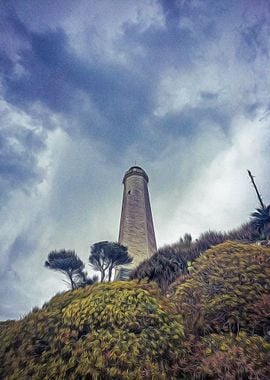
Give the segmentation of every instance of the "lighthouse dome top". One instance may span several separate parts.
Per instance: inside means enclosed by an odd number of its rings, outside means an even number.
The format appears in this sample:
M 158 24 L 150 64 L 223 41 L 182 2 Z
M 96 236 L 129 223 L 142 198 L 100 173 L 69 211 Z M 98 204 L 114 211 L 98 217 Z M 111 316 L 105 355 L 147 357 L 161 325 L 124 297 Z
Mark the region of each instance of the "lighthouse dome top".
M 149 179 L 147 174 L 146 173 L 141 167 L 137 166 L 133 166 L 129 168 L 127 172 L 126 170 L 123 180 L 123 184 L 127 178 L 134 175 L 138 175 L 144 177 L 147 183 L 148 183 Z

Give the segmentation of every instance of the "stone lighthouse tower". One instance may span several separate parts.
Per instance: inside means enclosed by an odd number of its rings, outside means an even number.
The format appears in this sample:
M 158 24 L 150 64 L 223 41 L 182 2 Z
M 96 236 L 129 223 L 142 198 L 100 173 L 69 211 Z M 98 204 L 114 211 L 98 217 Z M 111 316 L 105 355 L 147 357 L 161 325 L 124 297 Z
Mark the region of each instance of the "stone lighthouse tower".
M 137 166 L 132 166 L 125 174 L 123 180 L 124 185 L 122 207 L 119 236 L 119 243 L 128 247 L 129 254 L 133 257 L 133 262 L 125 268 L 120 269 L 117 277 L 128 277 L 128 271 L 131 270 L 144 260 L 150 257 L 157 249 L 152 215 L 148 190 L 148 185 L 149 179 L 145 171 L 141 168 Z

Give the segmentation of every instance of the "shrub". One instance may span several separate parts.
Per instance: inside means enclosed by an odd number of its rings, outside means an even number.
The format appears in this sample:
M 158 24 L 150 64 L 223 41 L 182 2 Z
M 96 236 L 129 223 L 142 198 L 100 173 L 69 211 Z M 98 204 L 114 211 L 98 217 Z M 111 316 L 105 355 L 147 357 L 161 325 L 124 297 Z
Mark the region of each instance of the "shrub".
M 181 317 L 176 315 L 172 306 L 168 300 L 160 295 L 156 286 L 145 284 L 138 285 L 134 282 L 117 282 L 108 284 L 96 284 L 83 289 L 76 290 L 55 297 L 40 310 L 30 314 L 22 320 L 14 323 L 7 327 L 3 336 L 0 349 L 0 377 L 7 379 L 87 379 L 93 378 L 111 379 L 166 378 L 169 373 L 173 378 L 173 364 L 181 353 L 181 343 L 184 337 L 184 331 Z
M 238 228 L 227 232 L 206 231 L 199 236 L 200 237 L 193 242 L 191 235 L 187 234 L 176 243 L 162 247 L 150 258 L 141 263 L 131 274 L 131 278 L 138 279 L 146 278 L 150 281 L 154 281 L 159 285 L 162 290 L 167 290 L 168 286 L 174 282 L 179 276 L 187 273 L 187 263 L 193 261 L 210 248 L 219 244 L 223 243 L 228 240 L 232 240 L 245 243 L 256 242 L 260 237 L 259 233 L 254 230 L 251 223 L 245 223 Z
M 165 291 L 171 283 L 175 281 L 179 276 L 187 273 L 187 265 L 186 261 L 179 256 L 173 253 L 169 253 L 165 255 L 160 253 L 156 253 L 149 259 L 141 263 L 130 275 L 131 279 L 137 279 L 139 280 L 148 279 L 148 281 L 155 281 L 162 290 Z
M 269 365 L 270 355 L 270 344 L 265 341 L 262 337 L 256 336 L 248 336 L 245 332 L 241 332 L 237 335 L 215 334 L 211 334 L 201 341 L 197 348 L 199 351 L 201 360 L 197 364 L 197 377 L 200 378 L 229 380 L 238 379 L 253 379 L 268 380 L 270 377 L 270 369 Z
M 231 331 L 236 332 L 243 328 L 253 332 L 257 325 L 255 321 L 256 302 L 260 302 L 263 294 L 269 294 L 270 288 L 270 250 L 261 246 L 244 244 L 232 242 L 226 242 L 210 249 L 193 263 L 191 275 L 184 283 L 180 284 L 176 291 L 174 298 L 179 311 L 183 314 L 187 330 L 201 334 L 205 334 L 211 332 Z M 263 323 L 261 317 L 259 317 L 260 323 Z

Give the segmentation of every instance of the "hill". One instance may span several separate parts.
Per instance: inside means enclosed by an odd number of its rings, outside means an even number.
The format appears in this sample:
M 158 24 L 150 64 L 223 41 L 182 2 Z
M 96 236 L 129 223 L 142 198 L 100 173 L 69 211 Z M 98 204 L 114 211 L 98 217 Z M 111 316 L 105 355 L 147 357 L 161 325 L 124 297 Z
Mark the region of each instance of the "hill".
M 173 283 L 178 277 L 188 272 L 188 263 L 193 261 L 210 248 L 226 241 L 235 241 L 243 243 L 254 243 L 260 240 L 260 235 L 251 222 L 248 222 L 235 229 L 231 230 L 227 232 L 207 231 L 201 234 L 196 240 L 192 240 L 192 236 L 190 234 L 186 234 L 175 243 L 170 245 L 166 245 L 158 250 L 157 252 L 148 259 L 140 263 L 131 274 L 131 279 L 140 279 L 147 278 L 151 281 L 155 281 L 163 291 L 166 291 L 169 285 Z
M 166 297 L 155 283 L 133 281 L 95 284 L 84 288 L 56 295 L 40 309 L 36 309 L 21 320 L 0 325 L 0 378 L 7 379 L 194 379 L 270 379 L 269 361 L 270 357 L 270 250 L 254 244 L 245 244 L 233 242 L 225 242 L 209 249 L 193 262 L 190 273 L 181 276 L 171 285 Z

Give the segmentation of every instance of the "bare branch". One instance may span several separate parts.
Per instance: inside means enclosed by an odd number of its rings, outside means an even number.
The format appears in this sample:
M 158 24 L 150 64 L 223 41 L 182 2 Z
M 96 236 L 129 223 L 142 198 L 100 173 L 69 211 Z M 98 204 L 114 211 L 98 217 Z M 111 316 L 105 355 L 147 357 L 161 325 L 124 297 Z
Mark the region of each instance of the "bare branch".
M 254 187 L 260 203 L 263 209 L 265 209 L 265 206 L 262 200 L 262 198 L 259 192 L 254 180 L 254 176 L 252 175 L 250 170 L 246 170 L 248 171 L 248 174 Z

